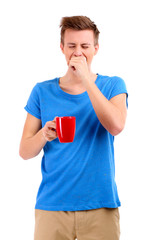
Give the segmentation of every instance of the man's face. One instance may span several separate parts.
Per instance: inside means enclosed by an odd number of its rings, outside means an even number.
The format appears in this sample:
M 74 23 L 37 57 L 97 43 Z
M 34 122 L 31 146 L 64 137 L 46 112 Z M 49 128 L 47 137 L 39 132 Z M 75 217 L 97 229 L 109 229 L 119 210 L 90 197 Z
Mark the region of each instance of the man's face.
M 94 34 L 92 30 L 82 30 L 78 31 L 76 30 L 68 29 L 65 31 L 64 38 L 64 46 L 63 46 L 62 42 L 60 46 L 62 51 L 65 56 L 67 63 L 68 66 L 69 64 L 70 59 L 74 56 L 76 57 L 79 56 L 83 56 L 85 57 L 89 68 L 90 68 L 92 60 L 94 56 L 97 52 L 99 48 L 99 46 L 98 44 L 94 46 Z

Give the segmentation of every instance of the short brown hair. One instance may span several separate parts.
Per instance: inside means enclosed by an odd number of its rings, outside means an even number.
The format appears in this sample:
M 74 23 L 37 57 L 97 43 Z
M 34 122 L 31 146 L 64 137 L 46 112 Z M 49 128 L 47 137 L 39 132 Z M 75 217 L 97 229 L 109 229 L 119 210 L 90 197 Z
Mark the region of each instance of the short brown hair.
M 99 34 L 100 33 L 95 23 L 90 20 L 91 19 L 85 16 L 73 16 L 71 17 L 63 17 L 61 20 L 60 26 L 61 28 L 61 42 L 64 46 L 64 34 L 67 29 L 80 30 L 93 30 L 94 34 L 94 45 L 98 44 Z

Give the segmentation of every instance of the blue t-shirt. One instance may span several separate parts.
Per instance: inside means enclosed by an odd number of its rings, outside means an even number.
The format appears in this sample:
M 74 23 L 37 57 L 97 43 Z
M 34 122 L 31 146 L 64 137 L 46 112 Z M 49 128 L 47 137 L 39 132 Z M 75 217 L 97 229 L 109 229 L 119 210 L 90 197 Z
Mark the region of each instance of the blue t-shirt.
M 115 181 L 114 143 L 114 138 L 101 124 L 97 117 L 90 100 L 87 91 L 83 92 L 82 94 L 74 95 L 64 92 L 59 85 L 59 77 L 51 80 L 46 81 L 36 84 L 31 93 L 25 108 L 27 112 L 41 120 L 43 127 L 47 121 L 52 121 L 57 116 L 76 116 L 76 129 L 74 141 L 71 143 L 60 143 L 58 138 L 50 142 L 47 142 L 43 149 L 44 153 L 43 154 L 41 167 L 42 175 L 42 180 L 38 191 L 35 208 L 43 210 L 64 211 L 71 211 L 95 209 L 104 207 L 109 208 L 115 208 L 121 205 L 118 195 L 117 188 Z M 109 100 L 118 94 L 127 93 L 125 82 L 120 77 L 110 77 L 97 74 L 98 76 L 95 83 L 105 97 Z

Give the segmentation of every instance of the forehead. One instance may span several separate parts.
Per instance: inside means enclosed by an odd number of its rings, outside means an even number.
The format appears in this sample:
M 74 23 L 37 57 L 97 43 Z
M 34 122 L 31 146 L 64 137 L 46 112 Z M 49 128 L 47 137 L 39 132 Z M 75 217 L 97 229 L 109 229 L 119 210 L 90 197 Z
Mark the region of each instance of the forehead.
M 85 42 L 94 43 L 94 34 L 92 30 L 78 30 L 68 29 L 65 31 L 64 38 L 64 42 L 67 43 L 69 42 L 78 43 L 78 42 L 85 43 Z

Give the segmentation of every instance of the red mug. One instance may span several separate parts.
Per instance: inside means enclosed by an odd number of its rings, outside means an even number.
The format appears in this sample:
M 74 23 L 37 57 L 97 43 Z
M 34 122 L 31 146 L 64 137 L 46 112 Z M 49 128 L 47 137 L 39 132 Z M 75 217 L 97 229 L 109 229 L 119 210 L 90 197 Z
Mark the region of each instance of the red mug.
M 75 134 L 76 122 L 76 118 L 73 116 L 65 116 L 63 117 L 56 117 L 56 129 L 58 137 L 60 142 L 63 143 L 73 142 Z

